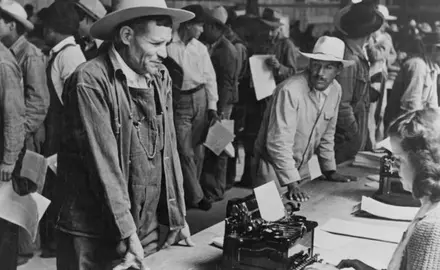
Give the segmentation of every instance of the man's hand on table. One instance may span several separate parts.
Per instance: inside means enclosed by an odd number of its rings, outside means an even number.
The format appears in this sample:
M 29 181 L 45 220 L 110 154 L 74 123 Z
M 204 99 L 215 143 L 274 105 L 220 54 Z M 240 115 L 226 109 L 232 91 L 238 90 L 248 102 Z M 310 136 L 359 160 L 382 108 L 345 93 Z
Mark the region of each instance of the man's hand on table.
M 113 268 L 113 270 L 121 270 L 132 269 L 149 270 L 150 268 L 144 266 L 142 262 L 144 258 L 144 251 L 142 245 L 136 232 L 126 239 L 127 251 L 122 263 Z
M 308 200 L 309 199 L 309 195 L 305 192 L 301 190 L 298 183 L 296 182 L 294 182 L 287 185 L 288 190 L 289 191 L 285 194 L 288 200 L 295 200 L 299 202 L 304 202 Z
M 183 240 L 185 241 L 186 245 L 191 247 L 195 246 L 195 244 L 192 240 L 191 238 L 190 229 L 188 224 L 185 220 L 185 227 L 180 230 L 170 230 L 168 235 L 167 240 L 162 247 L 162 249 L 165 249 L 174 244 L 176 241 Z
M 376 269 L 358 260 L 354 260 L 346 259 L 347 260 L 342 260 L 338 265 L 337 267 L 340 269 L 348 268 L 352 268 L 356 270 L 374 270 Z
M 327 171 L 323 173 L 325 177 L 325 180 L 333 182 L 348 182 L 357 181 L 357 178 L 352 176 L 350 176 L 342 175 L 335 171 Z

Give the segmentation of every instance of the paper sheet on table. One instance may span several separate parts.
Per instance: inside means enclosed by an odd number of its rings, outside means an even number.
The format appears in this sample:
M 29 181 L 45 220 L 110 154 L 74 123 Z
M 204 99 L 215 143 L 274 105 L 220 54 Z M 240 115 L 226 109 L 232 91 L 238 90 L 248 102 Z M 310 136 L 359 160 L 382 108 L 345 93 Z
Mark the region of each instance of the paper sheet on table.
M 318 229 L 315 230 L 314 241 L 314 246 L 318 248 L 327 249 L 331 250 L 345 246 L 349 244 L 353 241 L 353 239 L 349 237 L 333 234 L 322 230 L 318 228 Z
M 49 168 L 56 174 L 57 174 L 57 154 L 55 154 L 47 158 L 47 163 Z
M 368 174 L 367 179 L 372 181 L 379 182 L 380 180 L 380 175 L 376 174 L 371 174 L 373 175 L 369 175 Z
M 308 163 L 309 171 L 311 179 L 312 180 L 313 180 L 321 176 L 322 174 L 320 167 L 320 166 L 317 155 L 313 155 L 309 161 Z
M 267 221 L 276 221 L 280 219 L 285 216 L 285 209 L 283 204 L 278 190 L 274 181 L 269 182 L 264 184 L 254 189 L 254 191 L 260 213 L 262 218 Z
M 407 221 L 412 221 L 416 214 L 419 209 L 418 207 L 408 207 L 396 206 L 383 203 L 368 197 L 363 196 L 361 203 L 361 210 L 378 217 L 389 219 Z
M 392 152 L 391 146 L 390 139 L 388 136 L 387 138 L 381 141 L 376 144 L 376 149 L 385 149 L 391 152 Z
M 218 156 L 224 150 L 227 145 L 233 141 L 234 137 L 233 133 L 230 132 L 222 123 L 218 122 L 217 121 L 214 125 L 209 128 L 208 134 L 206 139 L 204 145 Z
M 12 181 L 0 183 L 0 217 L 25 229 L 31 236 L 34 241 L 35 241 L 38 229 L 38 224 L 51 201 L 37 193 L 32 193 L 24 196 L 20 196 L 13 190 Z
M 333 233 L 361 238 L 370 239 L 379 241 L 395 243 L 399 243 L 402 237 L 404 230 L 398 227 L 387 226 L 370 224 L 353 221 L 349 221 L 338 219 L 331 219 L 321 227 L 322 230 Z
M 256 99 L 260 100 L 273 94 L 274 88 L 275 90 L 276 85 L 273 73 L 271 69 L 267 66 L 265 62 L 271 55 L 253 55 L 249 60 L 250 67 L 254 89 L 255 89 Z

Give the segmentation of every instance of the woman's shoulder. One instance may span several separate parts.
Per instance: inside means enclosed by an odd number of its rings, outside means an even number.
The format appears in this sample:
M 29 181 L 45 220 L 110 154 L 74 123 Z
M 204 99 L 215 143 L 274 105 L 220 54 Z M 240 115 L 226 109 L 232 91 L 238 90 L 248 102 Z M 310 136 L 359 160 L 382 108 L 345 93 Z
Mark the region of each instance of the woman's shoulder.
M 436 243 L 436 245 L 440 246 L 440 207 L 438 207 L 430 212 L 420 220 L 419 220 L 415 226 L 414 232 L 412 236 L 417 240 L 427 241 L 429 242 Z

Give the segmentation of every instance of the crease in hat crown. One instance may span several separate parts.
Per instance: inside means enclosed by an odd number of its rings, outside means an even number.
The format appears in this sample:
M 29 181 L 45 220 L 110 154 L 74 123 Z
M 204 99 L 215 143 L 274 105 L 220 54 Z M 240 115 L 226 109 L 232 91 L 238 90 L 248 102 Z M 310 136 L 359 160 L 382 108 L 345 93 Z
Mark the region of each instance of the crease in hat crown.
M 350 60 L 344 60 L 345 48 L 345 43 L 340 39 L 335 37 L 325 36 L 321 36 L 317 41 L 313 49 L 312 53 L 307 53 L 299 52 L 308 58 L 313 59 L 324 61 L 341 62 L 345 68 L 346 67 L 354 64 L 354 61 Z
M 90 30 L 92 37 L 103 40 L 111 40 L 116 27 L 125 22 L 138 18 L 149 16 L 169 16 L 175 24 L 181 23 L 192 19 L 195 15 L 191 12 L 185 10 L 167 7 L 165 0 L 115 0 L 112 4 L 112 11 L 102 18 L 93 24 Z
M 14 0 L 1 0 L 0 3 L 0 9 L 4 12 L 23 25 L 27 31 L 29 31 L 33 30 L 34 26 L 31 22 L 27 20 L 27 14 L 25 10 L 21 4 Z

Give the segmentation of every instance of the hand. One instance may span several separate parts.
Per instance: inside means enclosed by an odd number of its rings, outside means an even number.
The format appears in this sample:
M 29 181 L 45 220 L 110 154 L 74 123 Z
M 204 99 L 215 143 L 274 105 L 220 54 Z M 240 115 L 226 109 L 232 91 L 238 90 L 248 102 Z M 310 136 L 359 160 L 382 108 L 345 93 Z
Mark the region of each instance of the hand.
M 5 182 L 10 181 L 12 177 L 12 173 L 15 167 L 15 164 L 10 165 L 8 164 L 3 163 L 1 164 L 0 165 L 0 175 L 1 181 Z
M 167 248 L 175 243 L 178 236 L 179 236 L 179 238 L 184 240 L 188 246 L 195 246 L 195 243 L 191 240 L 190 235 L 190 231 L 189 226 L 185 220 L 185 227 L 180 230 L 170 230 L 167 238 L 166 242 L 163 244 L 162 249 L 166 249 Z
M 297 182 L 293 182 L 287 186 L 288 190 L 288 191 L 286 194 L 287 199 L 291 200 L 295 200 L 299 202 L 304 202 L 308 200 L 309 199 L 309 195 L 306 193 L 300 190 L 299 186 Z
M 144 251 L 138 236 L 137 233 L 133 233 L 126 241 L 127 241 L 127 251 L 122 263 L 116 266 L 113 270 L 123 270 L 133 268 L 143 270 L 147 270 L 150 268 L 145 267 L 142 262 L 142 261 L 144 257 Z
M 208 112 L 208 120 L 210 124 L 211 125 L 215 123 L 216 122 L 221 120 L 216 110 L 209 109 Z
M 270 56 L 272 57 L 267 58 L 265 62 L 267 66 L 271 68 L 272 69 L 278 70 L 279 69 L 281 65 L 277 58 L 274 56 Z
M 305 270 L 337 270 L 338 268 L 330 264 L 315 263 L 313 264 L 308 266 L 303 269 Z
M 346 268 L 353 268 L 356 270 L 375 270 L 374 268 L 358 260 L 352 260 L 346 259 L 348 260 L 342 260 L 337 266 L 337 268 L 341 269 Z
M 335 171 L 326 171 L 328 172 L 324 172 L 324 176 L 325 176 L 327 181 L 338 182 L 348 182 L 357 181 L 357 178 L 352 176 L 348 176 L 342 175 L 338 173 Z

